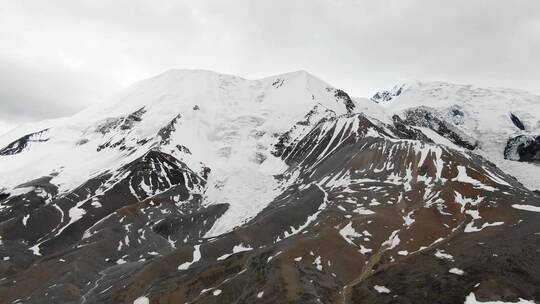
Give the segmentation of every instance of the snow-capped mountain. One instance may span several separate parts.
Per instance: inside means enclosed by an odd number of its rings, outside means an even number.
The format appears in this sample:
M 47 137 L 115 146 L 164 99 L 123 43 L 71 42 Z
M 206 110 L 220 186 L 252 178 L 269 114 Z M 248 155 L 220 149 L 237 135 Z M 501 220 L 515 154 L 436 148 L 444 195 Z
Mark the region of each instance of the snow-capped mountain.
M 440 83 L 408 83 L 377 94 L 371 99 L 355 98 L 303 71 L 254 80 L 202 70 L 174 70 L 135 84 L 119 96 L 70 117 L 21 126 L 0 138 L 0 303 L 454 303 L 469 301 L 539 301 L 540 196 L 533 191 L 540 184 L 534 180 L 540 112 L 540 98 L 514 90 L 484 89 Z
M 246 80 L 238 77 L 197 70 L 174 70 L 134 85 L 112 102 L 91 108 L 70 118 L 52 122 L 47 127 L 13 141 L 2 150 L 2 175 L 0 185 L 10 188 L 37 177 L 52 175 L 52 183 L 59 186 L 60 195 L 67 192 L 91 177 L 115 170 L 154 149 L 158 149 L 177 158 L 201 176 L 210 169 L 208 189 L 205 193 L 207 203 L 218 202 L 230 203 L 230 207 L 225 217 L 215 230 L 217 234 L 231 228 L 235 223 L 226 223 L 227 219 L 231 221 L 243 220 L 253 215 L 275 195 L 276 181 L 272 176 L 284 172 L 285 166 L 280 159 L 272 155 L 271 151 L 276 138 L 311 110 L 316 115 L 322 115 L 326 111 L 338 114 L 348 113 L 355 106 L 347 95 L 339 95 L 341 91 L 335 89 L 305 72 L 297 72 L 255 81 Z M 148 194 L 155 194 L 152 189 L 148 189 Z

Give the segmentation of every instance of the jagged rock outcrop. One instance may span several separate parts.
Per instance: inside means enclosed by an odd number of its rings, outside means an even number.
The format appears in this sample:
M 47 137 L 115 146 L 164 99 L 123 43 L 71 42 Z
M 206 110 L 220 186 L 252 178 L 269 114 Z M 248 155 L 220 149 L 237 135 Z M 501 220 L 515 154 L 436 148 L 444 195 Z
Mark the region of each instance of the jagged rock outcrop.
M 417 107 L 406 111 L 404 122 L 410 125 L 424 127 L 432 129 L 441 136 L 448 139 L 455 144 L 469 150 L 473 150 L 477 147 L 478 143 L 471 138 L 470 138 L 458 129 L 444 119 L 440 117 L 440 114 L 436 110 L 425 107 Z M 458 120 L 464 115 L 458 110 L 453 108 L 452 113 Z
M 540 162 L 540 136 L 520 135 L 513 138 L 508 139 L 508 141 L 504 151 L 504 158 L 510 160 L 528 162 Z
M 30 145 L 34 143 L 45 142 L 49 139 L 46 136 L 48 129 L 45 129 L 40 131 L 32 133 L 25 135 L 9 144 L 1 149 L 0 150 L 0 155 L 6 156 L 8 155 L 12 155 L 20 153 L 30 146 Z

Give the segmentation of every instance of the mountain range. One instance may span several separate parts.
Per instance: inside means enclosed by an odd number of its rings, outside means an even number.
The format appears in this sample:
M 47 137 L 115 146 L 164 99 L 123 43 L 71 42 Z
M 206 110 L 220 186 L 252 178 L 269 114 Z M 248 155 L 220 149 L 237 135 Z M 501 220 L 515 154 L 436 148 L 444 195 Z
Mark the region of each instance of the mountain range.
M 489 303 L 540 303 L 540 96 L 513 89 L 487 88 L 438 82 L 407 82 L 374 94 L 372 98 L 356 98 L 304 71 L 300 71 L 254 80 L 203 70 L 173 70 L 134 84 L 119 95 L 72 116 L 22 125 L 0 137 L 0 303 Z

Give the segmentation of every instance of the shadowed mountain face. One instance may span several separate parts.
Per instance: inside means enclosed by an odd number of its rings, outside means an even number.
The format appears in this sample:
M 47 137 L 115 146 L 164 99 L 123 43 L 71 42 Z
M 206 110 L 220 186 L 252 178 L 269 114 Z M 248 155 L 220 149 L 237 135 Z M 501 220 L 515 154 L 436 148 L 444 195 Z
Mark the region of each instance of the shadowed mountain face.
M 455 303 L 540 301 L 540 196 L 473 150 L 434 142 L 431 130 L 447 126 L 444 134 L 464 135 L 463 130 L 449 124 L 439 112 L 408 111 L 404 118 L 361 110 L 380 105 L 351 99 L 345 92 L 335 89 L 303 71 L 254 81 L 202 71 L 173 71 L 133 86 L 117 103 L 106 109 L 100 106 L 49 127 L 44 142 L 34 133 L 6 138 L 10 153 L 0 157 L 5 174 L 12 172 L 12 179 L 5 178 L 0 202 L 0 303 Z M 399 94 L 386 94 L 381 103 L 407 95 L 406 87 L 399 87 Z

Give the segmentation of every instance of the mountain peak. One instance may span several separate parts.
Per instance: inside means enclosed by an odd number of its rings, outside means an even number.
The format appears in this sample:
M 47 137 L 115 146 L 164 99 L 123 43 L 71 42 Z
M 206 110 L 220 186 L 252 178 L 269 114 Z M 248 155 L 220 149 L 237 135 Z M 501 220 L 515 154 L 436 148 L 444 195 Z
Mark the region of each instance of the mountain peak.
M 199 79 L 202 77 L 227 77 L 245 79 L 235 75 L 217 72 L 217 71 L 205 69 L 194 69 L 172 68 L 174 69 L 169 69 L 155 76 L 149 78 L 146 80 L 153 79 L 180 79 L 184 78 L 188 79 L 191 78 L 195 78 Z

